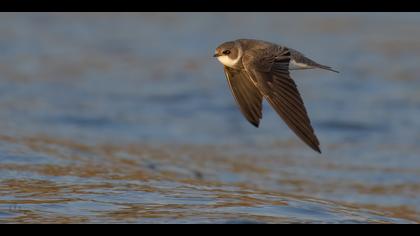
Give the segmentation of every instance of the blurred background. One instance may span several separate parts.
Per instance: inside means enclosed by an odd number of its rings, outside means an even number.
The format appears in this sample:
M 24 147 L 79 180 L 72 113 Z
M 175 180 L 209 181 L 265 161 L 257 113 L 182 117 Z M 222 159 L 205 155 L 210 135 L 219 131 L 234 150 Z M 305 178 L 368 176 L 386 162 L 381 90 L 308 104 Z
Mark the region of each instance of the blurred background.
M 131 223 L 367 223 L 420 223 L 420 40 L 420 14 L 413 13 L 0 13 L 0 223 L 82 223 L 86 222 Z M 266 103 L 260 128 L 256 129 L 243 118 L 228 88 L 221 64 L 211 56 L 220 43 L 239 38 L 255 38 L 278 43 L 299 50 L 310 58 L 339 70 L 340 74 L 320 70 L 292 71 L 321 144 L 322 155 L 315 153 L 300 141 Z

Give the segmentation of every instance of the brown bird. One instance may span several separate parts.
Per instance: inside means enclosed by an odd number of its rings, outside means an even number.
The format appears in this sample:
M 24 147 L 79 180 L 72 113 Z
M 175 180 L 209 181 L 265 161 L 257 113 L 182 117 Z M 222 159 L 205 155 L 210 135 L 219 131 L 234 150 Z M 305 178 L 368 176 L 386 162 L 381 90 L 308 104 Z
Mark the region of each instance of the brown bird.
M 317 152 L 321 153 L 320 144 L 312 126 L 302 99 L 295 83 L 290 76 L 289 70 L 320 68 L 339 73 L 328 66 L 322 65 L 306 57 L 301 53 L 296 50 L 261 40 L 247 39 L 238 39 L 238 40 L 226 42 L 217 47 L 214 55 L 224 66 L 224 70 L 230 88 L 235 99 L 239 106 L 242 113 L 249 122 L 258 128 L 262 115 L 262 102 L 264 97 L 293 132 L 304 142 Z

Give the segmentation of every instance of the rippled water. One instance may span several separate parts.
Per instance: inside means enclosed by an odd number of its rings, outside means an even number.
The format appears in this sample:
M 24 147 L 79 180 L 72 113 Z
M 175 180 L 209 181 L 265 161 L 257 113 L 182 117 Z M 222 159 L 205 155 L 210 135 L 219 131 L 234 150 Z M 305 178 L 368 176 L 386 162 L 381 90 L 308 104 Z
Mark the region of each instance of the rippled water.
M 189 13 L 0 13 L 0 223 L 237 223 L 420 223 L 420 66 L 420 14 L 414 13 Z M 258 38 L 280 43 L 302 51 L 311 58 L 340 70 L 340 74 L 318 70 L 293 72 L 320 141 L 323 154 L 319 155 L 308 148 L 294 136 L 268 105 L 264 103 L 264 117 L 259 129 L 254 128 L 241 115 L 228 89 L 221 66 L 211 55 L 220 42 L 237 38 Z

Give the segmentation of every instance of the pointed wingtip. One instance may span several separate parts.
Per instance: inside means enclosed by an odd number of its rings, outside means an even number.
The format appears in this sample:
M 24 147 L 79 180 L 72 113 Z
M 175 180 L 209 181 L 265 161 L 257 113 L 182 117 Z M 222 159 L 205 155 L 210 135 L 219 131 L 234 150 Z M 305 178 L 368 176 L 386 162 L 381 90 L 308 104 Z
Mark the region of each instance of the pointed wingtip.
M 308 144 L 309 147 L 313 150 L 319 153 L 320 154 L 322 154 L 322 151 L 321 151 L 319 143 L 311 143 L 313 144 Z
M 337 73 L 341 73 L 339 71 L 335 70 L 330 67 L 326 68 L 324 68 L 324 69 Z
M 259 128 L 259 122 L 251 122 L 251 124 L 257 128 Z

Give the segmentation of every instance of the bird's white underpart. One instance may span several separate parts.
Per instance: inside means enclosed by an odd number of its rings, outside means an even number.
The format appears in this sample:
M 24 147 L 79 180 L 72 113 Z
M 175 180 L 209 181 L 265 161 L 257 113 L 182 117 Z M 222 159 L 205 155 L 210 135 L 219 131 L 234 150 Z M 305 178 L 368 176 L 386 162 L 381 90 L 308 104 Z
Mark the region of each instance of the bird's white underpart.
M 303 63 L 299 63 L 292 59 L 291 61 L 290 59 L 289 65 L 289 69 L 292 70 L 306 69 L 310 69 L 314 68 L 313 66 L 309 66 L 309 65 Z
M 232 67 L 238 63 L 240 59 L 240 57 L 235 58 L 237 59 L 233 59 L 229 58 L 227 55 L 223 55 L 216 58 L 224 65 L 230 67 Z
M 231 59 L 230 57 L 226 55 L 223 55 L 216 58 L 224 65 L 230 67 L 234 67 L 239 61 L 241 57 L 239 56 L 235 59 Z M 314 67 L 307 64 L 297 62 L 294 60 L 290 60 L 289 67 L 290 70 L 297 70 L 306 69 L 310 69 L 314 68 Z

